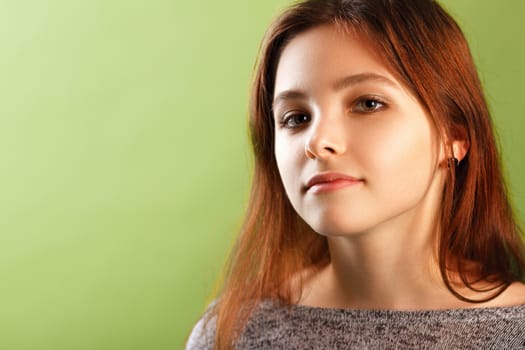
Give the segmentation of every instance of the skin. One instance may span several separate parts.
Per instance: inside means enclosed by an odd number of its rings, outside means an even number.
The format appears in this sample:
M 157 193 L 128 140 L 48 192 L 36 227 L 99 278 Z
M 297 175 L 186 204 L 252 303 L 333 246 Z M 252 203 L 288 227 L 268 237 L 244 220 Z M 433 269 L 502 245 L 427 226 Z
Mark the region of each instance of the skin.
M 332 26 L 321 26 L 298 35 L 285 47 L 278 64 L 273 105 L 275 124 L 275 153 L 279 170 L 287 195 L 296 211 L 316 232 L 327 237 L 331 258 L 330 265 L 319 273 L 305 274 L 300 294 L 300 304 L 312 306 L 395 309 L 435 309 L 525 303 L 525 287 L 516 283 L 495 301 L 484 304 L 467 304 L 456 299 L 445 287 L 438 272 L 435 254 L 436 225 L 447 168 L 446 146 L 437 135 L 426 112 L 412 94 L 393 75 L 360 37 Z M 327 177 L 330 181 L 342 174 L 351 177 L 351 181 L 331 181 L 328 185 L 306 186 L 314 175 L 339 174 Z M 461 160 L 468 150 L 468 143 L 454 139 L 451 143 L 455 158 Z M 464 295 L 473 296 L 468 289 Z

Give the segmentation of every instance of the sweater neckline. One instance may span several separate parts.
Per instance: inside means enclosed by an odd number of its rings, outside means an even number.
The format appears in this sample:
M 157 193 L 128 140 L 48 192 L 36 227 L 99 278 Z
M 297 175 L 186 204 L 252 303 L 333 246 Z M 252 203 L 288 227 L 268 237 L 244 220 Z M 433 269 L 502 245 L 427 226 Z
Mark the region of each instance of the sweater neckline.
M 328 308 L 311 306 L 294 304 L 286 306 L 279 306 L 275 301 L 267 301 L 262 303 L 261 307 L 274 309 L 279 308 L 300 316 L 307 317 L 326 317 L 330 318 L 339 317 L 364 318 L 368 319 L 373 318 L 394 320 L 419 318 L 420 319 L 434 319 L 436 318 L 453 320 L 470 318 L 483 319 L 525 317 L 525 304 L 521 305 L 494 307 L 480 307 L 445 309 L 398 310 L 392 309 L 366 309 L 344 308 Z

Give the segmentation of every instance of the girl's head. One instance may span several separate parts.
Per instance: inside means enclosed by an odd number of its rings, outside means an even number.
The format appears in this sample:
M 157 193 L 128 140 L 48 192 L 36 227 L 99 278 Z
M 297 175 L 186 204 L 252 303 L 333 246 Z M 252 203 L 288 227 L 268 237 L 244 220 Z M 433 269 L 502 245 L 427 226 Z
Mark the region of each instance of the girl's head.
M 395 214 L 396 203 L 408 208 L 422 198 L 425 188 L 432 188 L 438 206 L 425 212 L 435 221 L 437 260 L 444 280 L 452 293 L 461 298 L 450 283 L 451 273 L 459 277 L 465 286 L 472 287 L 472 278 L 491 281 L 495 289 L 494 296 L 512 281 L 520 279 L 525 269 L 519 231 L 512 216 L 501 174 L 491 121 L 476 70 L 464 36 L 455 21 L 433 0 L 307 0 L 290 7 L 270 27 L 263 42 L 255 75 L 250 111 L 250 126 L 255 159 L 254 177 L 244 226 L 232 253 L 223 292 L 213 314 L 217 315 L 217 348 L 228 348 L 238 327 L 242 327 L 256 302 L 267 297 L 290 303 L 295 301 L 296 279 L 300 271 L 320 269 L 331 261 L 326 236 L 365 230 L 379 220 Z M 352 177 L 353 187 L 381 184 L 375 190 L 379 197 L 360 198 L 368 201 L 363 208 L 341 200 L 340 210 L 322 212 L 323 206 L 318 202 L 306 200 L 313 176 L 326 171 L 341 172 Z M 341 221 L 340 217 L 354 214 L 358 224 Z M 458 166 L 446 164 L 452 156 L 461 160 Z M 337 161 L 327 159 L 346 151 L 353 148 Z M 400 195 L 409 199 L 400 202 Z
M 371 165 L 378 176 L 395 179 L 405 176 L 404 181 L 393 182 L 384 194 L 393 196 L 409 191 L 412 180 L 428 181 L 420 177 L 429 172 L 434 163 L 439 166 L 443 182 L 439 190 L 442 200 L 437 212 L 438 252 L 443 274 L 449 269 L 462 274 L 461 265 L 464 261 L 474 262 L 480 276 L 499 275 L 503 266 L 508 266 L 508 259 L 501 254 L 508 245 L 504 241 L 513 239 L 516 230 L 506 196 L 490 117 L 481 86 L 465 37 L 456 23 L 436 1 L 368 0 L 312 0 L 299 3 L 281 15 L 268 31 L 262 46 L 252 97 L 250 123 L 256 162 L 253 195 L 273 204 L 266 215 L 284 217 L 287 222 L 301 222 L 288 203 L 288 198 L 310 226 L 320 233 L 337 234 L 339 227 L 326 225 L 330 220 L 323 220 L 321 213 L 305 201 L 296 200 L 308 179 L 305 175 L 334 170 L 347 171 L 358 179 L 368 170 L 359 166 L 374 160 L 385 160 L 383 168 L 378 162 Z M 314 114 L 333 112 L 334 104 L 321 105 L 304 100 L 313 97 L 288 94 L 290 103 L 282 109 L 279 95 L 290 87 L 301 88 L 300 75 L 312 78 L 313 73 L 308 65 L 313 56 L 325 58 L 326 72 L 342 71 L 345 64 L 355 73 L 386 75 L 407 94 L 406 103 L 412 98 L 428 120 L 428 126 L 399 129 L 367 134 L 364 130 L 379 130 L 379 126 L 370 127 L 371 123 L 387 123 L 373 119 L 348 121 L 345 129 L 338 125 L 339 136 L 354 137 L 346 146 L 366 147 L 367 151 L 356 154 L 355 164 L 325 164 L 301 173 L 289 171 L 297 150 L 311 146 L 308 140 L 317 137 L 320 131 L 313 131 L 300 140 L 297 134 L 306 124 L 313 125 Z M 305 60 L 301 61 L 300 42 L 324 30 L 327 45 L 323 50 L 322 37 L 317 48 L 303 46 Z M 283 112 L 303 113 L 285 122 L 296 122 L 300 117 L 303 123 L 299 128 L 282 130 Z M 414 150 L 418 141 L 423 151 L 432 146 L 437 158 L 423 163 Z M 342 207 L 350 218 L 355 211 L 362 218 L 370 207 Z M 343 103 L 382 103 L 386 101 L 370 99 L 362 101 L 363 96 L 354 95 L 352 100 Z M 366 51 L 367 57 L 361 64 L 352 53 L 352 44 L 358 52 Z M 331 57 L 331 51 L 338 48 L 337 40 L 340 44 L 339 55 L 346 49 L 347 59 Z M 447 159 L 460 159 L 459 166 L 447 166 Z M 286 53 L 294 49 L 295 63 Z M 393 159 L 376 152 L 396 154 Z M 405 158 L 394 153 L 403 151 L 405 146 Z M 340 217 L 342 212 L 334 212 L 332 217 Z M 377 197 L 378 205 L 386 198 Z M 317 80 L 323 73 L 315 72 Z M 376 65 L 366 67 L 372 60 Z M 384 174 L 385 170 L 398 173 Z M 512 279 L 507 274 L 502 280 Z M 295 69 L 296 76 L 289 75 Z M 396 167 L 387 165 L 397 162 Z
M 335 25 L 321 25 L 298 34 L 281 52 L 275 79 L 273 105 L 275 157 L 287 196 L 296 211 L 314 231 L 327 236 L 344 236 L 366 232 L 389 231 L 388 236 L 400 243 L 404 238 L 414 242 L 418 235 L 423 242 L 431 240 L 431 235 L 443 190 L 444 180 L 451 169 L 447 163 L 448 153 L 426 109 L 406 86 L 398 80 L 367 40 L 351 30 L 342 30 Z M 454 147 L 454 156 L 460 160 L 464 158 L 468 146 L 465 140 L 450 140 Z M 411 233 L 405 235 L 395 234 L 396 231 Z
M 384 67 L 419 103 L 427 113 L 436 135 L 446 147 L 445 152 L 448 157 L 459 156 L 460 149 L 452 150 L 455 140 L 462 141 L 465 149 L 470 148 L 457 171 L 450 167 L 447 193 L 444 199 L 444 208 L 450 213 L 454 204 L 454 197 L 473 190 L 482 174 L 484 166 L 489 165 L 497 168 L 497 161 L 490 120 L 473 61 L 463 34 L 452 18 L 445 13 L 435 1 L 418 1 L 414 2 L 379 0 L 330 0 L 326 1 L 307 1 L 294 7 L 280 17 L 268 33 L 262 50 L 253 93 L 251 117 L 252 137 L 257 161 L 266 165 L 262 169 L 277 169 L 275 155 L 275 122 L 273 109 L 277 71 L 283 51 L 298 36 L 317 27 L 330 27 L 339 34 L 337 39 L 344 41 L 344 37 L 357 38 Z M 416 164 L 406 163 L 406 167 L 419 172 Z

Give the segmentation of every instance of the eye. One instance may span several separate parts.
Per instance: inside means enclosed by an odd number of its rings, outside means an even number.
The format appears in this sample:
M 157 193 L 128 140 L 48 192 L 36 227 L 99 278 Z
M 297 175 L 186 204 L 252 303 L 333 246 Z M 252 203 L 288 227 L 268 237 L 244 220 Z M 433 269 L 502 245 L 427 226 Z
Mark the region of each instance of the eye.
M 291 129 L 296 128 L 302 125 L 307 123 L 311 120 L 310 116 L 304 113 L 296 112 L 291 112 L 284 115 L 280 123 L 282 127 Z
M 386 107 L 386 105 L 383 101 L 376 97 L 365 97 L 357 100 L 352 109 L 353 112 L 362 113 L 369 113 L 377 111 L 382 109 Z

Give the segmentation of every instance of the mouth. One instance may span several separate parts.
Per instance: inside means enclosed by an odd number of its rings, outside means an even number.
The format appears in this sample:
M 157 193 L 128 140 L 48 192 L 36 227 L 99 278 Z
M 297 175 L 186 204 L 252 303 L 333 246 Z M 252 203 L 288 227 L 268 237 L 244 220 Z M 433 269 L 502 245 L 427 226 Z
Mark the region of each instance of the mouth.
M 364 182 L 363 180 L 355 177 L 344 174 L 330 172 L 332 173 L 322 173 L 314 176 L 309 179 L 304 187 L 305 192 L 316 193 L 320 193 L 336 191 L 350 186 L 354 186 L 360 184 Z

